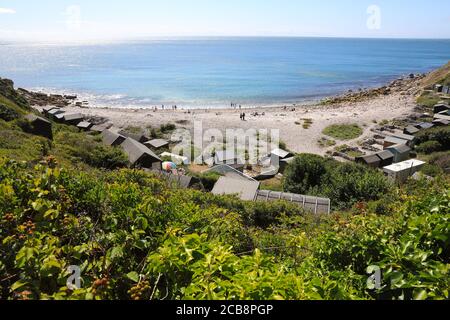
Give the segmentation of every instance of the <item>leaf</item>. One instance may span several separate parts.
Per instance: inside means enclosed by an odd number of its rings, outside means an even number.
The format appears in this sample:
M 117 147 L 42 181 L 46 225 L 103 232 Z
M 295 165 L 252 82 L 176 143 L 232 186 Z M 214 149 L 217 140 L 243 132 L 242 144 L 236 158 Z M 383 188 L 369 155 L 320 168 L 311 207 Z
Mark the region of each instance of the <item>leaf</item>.
M 426 290 L 422 289 L 415 289 L 413 293 L 413 299 L 416 300 L 426 300 L 428 298 L 428 294 L 427 294 Z
M 128 272 L 127 276 L 129 279 L 135 282 L 138 282 L 139 280 L 139 274 L 137 272 L 133 271 L 129 273 Z
M 114 259 L 123 257 L 123 248 L 119 246 L 117 246 L 113 248 L 111 252 L 111 259 L 114 260 Z
M 26 282 L 22 282 L 24 281 L 20 280 L 11 285 L 11 290 L 13 291 L 17 291 L 17 290 L 22 288 L 28 285 L 28 283 Z

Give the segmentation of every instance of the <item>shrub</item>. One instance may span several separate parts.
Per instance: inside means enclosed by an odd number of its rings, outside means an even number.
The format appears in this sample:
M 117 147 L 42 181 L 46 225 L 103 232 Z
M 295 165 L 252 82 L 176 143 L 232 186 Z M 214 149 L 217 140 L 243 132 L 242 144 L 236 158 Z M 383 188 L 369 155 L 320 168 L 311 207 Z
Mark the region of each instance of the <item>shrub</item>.
M 420 153 L 428 154 L 439 151 L 443 149 L 443 146 L 437 141 L 432 140 L 421 143 L 420 145 L 416 146 L 416 151 Z
M 444 172 L 442 168 L 437 165 L 431 164 L 426 164 L 422 167 L 421 172 L 424 174 L 428 176 L 435 177 L 443 173 Z
M 363 129 L 356 124 L 346 124 L 344 125 L 332 125 L 328 127 L 323 130 L 323 134 L 331 137 L 338 140 L 350 140 L 355 139 L 359 137 L 363 134 Z
M 210 173 L 206 173 L 197 175 L 198 179 L 199 178 L 206 190 L 212 190 L 214 186 L 221 176 L 220 174 L 213 172 L 208 172 Z
M 10 108 L 9 108 L 2 104 L 0 104 L 0 119 L 2 119 L 6 121 L 11 121 L 19 118 L 19 114 L 15 111 Z
M 301 194 L 325 196 L 331 199 L 334 208 L 348 208 L 357 202 L 362 201 L 378 200 L 382 195 L 390 190 L 390 185 L 386 178 L 380 172 L 355 163 L 347 163 L 343 164 L 333 160 L 328 160 L 316 155 L 303 154 L 296 157 L 292 163 L 286 169 L 283 183 L 284 191 Z
M 305 194 L 313 188 L 321 185 L 327 171 L 326 166 L 326 160 L 319 156 L 311 154 L 301 154 L 295 158 L 291 164 L 287 167 L 284 176 L 284 180 L 283 184 L 285 191 L 300 194 Z
M 57 134 L 55 141 L 63 151 L 85 163 L 93 167 L 109 169 L 114 169 L 126 166 L 128 163 L 128 159 L 121 149 L 107 146 L 93 140 L 93 138 L 82 133 L 74 133 L 66 131 L 62 131 Z
M 447 127 L 438 127 L 432 128 L 425 130 L 422 131 L 417 134 L 417 143 L 420 145 L 426 142 L 433 141 L 438 142 L 442 147 L 441 151 L 442 150 L 449 150 L 450 146 L 450 126 L 445 126 Z
M 160 130 L 163 133 L 169 133 L 175 130 L 176 130 L 176 125 L 172 124 L 168 123 L 170 124 L 165 124 L 161 125 Z

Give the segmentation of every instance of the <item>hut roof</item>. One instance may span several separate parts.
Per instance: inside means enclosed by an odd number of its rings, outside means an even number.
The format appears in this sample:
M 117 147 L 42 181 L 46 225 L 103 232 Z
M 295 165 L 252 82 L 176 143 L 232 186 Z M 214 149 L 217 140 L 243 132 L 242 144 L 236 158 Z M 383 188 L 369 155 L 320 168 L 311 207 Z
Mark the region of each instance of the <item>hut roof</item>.
M 49 115 L 55 115 L 63 113 L 65 113 L 65 111 L 59 108 L 51 108 L 48 112 Z
M 142 157 L 142 156 L 147 155 L 153 158 L 158 161 L 162 160 L 152 151 L 147 147 L 141 143 L 131 138 L 127 138 L 121 145 L 124 150 L 127 154 L 129 159 L 130 164 L 134 164 L 139 161 Z
M 290 152 L 289 152 L 285 150 L 279 148 L 271 151 L 271 154 L 277 156 L 282 159 L 288 158 L 293 156 L 292 155 Z
M 84 116 L 80 113 L 76 113 L 74 114 L 65 114 L 63 118 L 65 122 L 70 121 L 83 120 L 84 118 Z
M 432 123 L 428 122 L 421 122 L 423 123 L 419 123 L 417 126 L 416 124 L 416 128 L 421 129 L 428 129 L 433 127 L 434 125 Z
M 51 122 L 44 118 L 38 116 L 34 114 L 27 114 L 26 116 L 25 114 L 25 119 L 26 119 L 30 122 L 42 122 L 51 125 Z
M 157 149 L 168 146 L 169 144 L 170 143 L 166 140 L 162 139 L 153 139 L 155 140 L 151 140 L 144 143 L 146 145 L 154 148 Z
M 412 135 L 417 133 L 421 130 L 420 129 L 414 126 L 411 125 L 409 126 L 404 129 L 404 133 L 407 134 Z
M 301 206 L 306 210 L 310 211 L 314 213 L 330 213 L 331 207 L 331 203 L 330 199 L 296 194 L 279 192 L 264 190 L 258 190 L 256 200 L 259 201 L 275 201 L 282 200 L 291 202 Z
M 382 160 L 386 160 L 394 158 L 394 155 L 388 150 L 383 150 L 385 151 L 378 152 L 376 155 Z
M 123 136 L 122 136 L 107 129 L 102 132 L 103 140 L 104 143 L 111 146 L 120 144 L 124 142 L 126 138 Z
M 403 154 L 403 153 L 407 153 L 411 152 L 411 148 L 406 145 L 402 144 L 398 144 L 400 145 L 395 145 L 387 148 L 388 150 Z
M 92 127 L 92 123 L 85 121 L 80 122 L 77 126 L 78 128 L 85 129 L 90 129 L 88 128 Z
M 383 168 L 385 172 L 399 172 L 413 168 L 424 165 L 426 163 L 425 162 L 418 160 L 414 159 L 410 159 L 412 160 L 409 160 L 397 163 Z
M 380 162 L 380 158 L 375 154 L 371 155 L 368 155 L 360 157 L 357 158 L 357 160 L 363 161 L 368 164 L 373 164 L 378 163 Z
M 212 193 L 216 195 L 230 195 L 237 194 L 241 200 L 250 201 L 254 201 L 257 195 L 258 190 L 260 185 L 259 182 L 253 181 L 245 181 L 240 179 L 236 179 L 225 177 L 220 177 L 216 184 L 214 186 Z
M 402 139 L 391 136 L 387 136 L 384 141 L 387 142 L 395 144 L 406 144 L 409 142 L 406 140 Z

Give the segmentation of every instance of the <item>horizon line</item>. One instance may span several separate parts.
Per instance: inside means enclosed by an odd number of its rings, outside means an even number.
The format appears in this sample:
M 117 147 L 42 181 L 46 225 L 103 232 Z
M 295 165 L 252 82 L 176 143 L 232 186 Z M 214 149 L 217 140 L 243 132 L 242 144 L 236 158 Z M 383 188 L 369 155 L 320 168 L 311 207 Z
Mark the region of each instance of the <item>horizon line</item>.
M 92 42 L 101 42 L 105 43 L 118 42 L 132 42 L 158 40 L 162 41 L 165 40 L 179 40 L 202 39 L 208 40 L 225 39 L 247 39 L 251 38 L 274 39 L 345 39 L 351 40 L 353 39 L 362 40 L 444 40 L 449 41 L 450 37 L 446 38 L 442 37 L 378 37 L 352 36 L 318 36 L 284 35 L 273 35 L 269 36 L 261 35 L 178 35 L 163 35 L 159 36 L 147 36 L 123 38 L 98 38 L 86 39 L 64 40 L 43 40 L 21 39 L 0 39 L 0 44 L 74 44 L 92 44 Z

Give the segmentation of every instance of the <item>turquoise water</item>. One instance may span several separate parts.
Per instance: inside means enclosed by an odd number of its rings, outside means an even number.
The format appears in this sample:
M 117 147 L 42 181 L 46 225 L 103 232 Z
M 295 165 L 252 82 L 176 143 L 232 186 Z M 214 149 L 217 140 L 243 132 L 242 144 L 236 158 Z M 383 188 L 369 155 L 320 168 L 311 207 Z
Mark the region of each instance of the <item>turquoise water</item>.
M 364 39 L 290 38 L 238 38 L 163 40 L 97 45 L 71 46 L 0 44 L 0 76 L 14 79 L 17 86 L 80 94 L 99 106 L 128 106 L 149 107 L 162 104 L 169 105 L 176 104 L 181 107 L 205 107 L 228 106 L 233 102 L 247 106 L 297 102 L 339 93 L 351 89 L 378 86 L 405 74 L 426 72 L 438 67 L 450 60 L 450 40 L 396 40 Z

